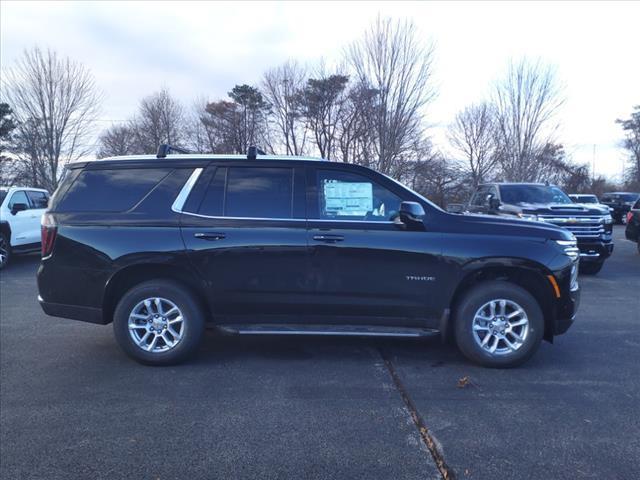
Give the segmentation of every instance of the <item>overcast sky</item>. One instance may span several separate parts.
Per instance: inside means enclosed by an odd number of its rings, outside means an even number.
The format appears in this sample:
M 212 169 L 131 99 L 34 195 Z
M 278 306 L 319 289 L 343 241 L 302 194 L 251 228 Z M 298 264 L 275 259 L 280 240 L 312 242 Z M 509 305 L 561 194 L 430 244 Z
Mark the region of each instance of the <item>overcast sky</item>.
M 633 105 L 640 105 L 640 2 L 537 2 L 533 3 L 479 2 L 468 3 L 336 2 L 227 3 L 183 2 L 0 2 L 1 68 L 10 66 L 23 50 L 36 45 L 53 49 L 85 64 L 92 70 L 105 97 L 100 128 L 132 115 L 140 98 L 164 86 L 189 106 L 196 97 L 221 98 L 237 83 L 256 84 L 265 70 L 292 58 L 312 64 L 323 58 L 330 62 L 338 60 L 344 47 L 360 36 L 377 15 L 413 19 L 425 41 L 433 41 L 436 46 L 435 72 L 439 95 L 427 112 L 432 135 L 440 147 L 445 147 L 442 133 L 459 109 L 488 95 L 492 82 L 503 73 L 510 58 L 536 57 L 555 66 L 567 100 L 559 119 L 563 127 L 557 135 L 574 161 L 591 163 L 596 144 L 596 172 L 619 177 L 624 153 L 619 147 L 622 135 L 615 118 L 628 117 Z

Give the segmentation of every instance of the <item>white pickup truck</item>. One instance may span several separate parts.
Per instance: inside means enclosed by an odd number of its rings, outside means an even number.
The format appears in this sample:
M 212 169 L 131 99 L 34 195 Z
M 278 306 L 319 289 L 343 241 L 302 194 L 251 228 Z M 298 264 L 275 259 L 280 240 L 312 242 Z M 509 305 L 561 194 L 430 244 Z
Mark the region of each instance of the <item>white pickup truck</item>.
M 16 187 L 0 187 L 0 270 L 6 266 L 12 254 L 33 252 L 40 248 L 41 235 L 40 230 L 40 220 L 48 205 L 49 193 L 45 190 L 36 188 Z

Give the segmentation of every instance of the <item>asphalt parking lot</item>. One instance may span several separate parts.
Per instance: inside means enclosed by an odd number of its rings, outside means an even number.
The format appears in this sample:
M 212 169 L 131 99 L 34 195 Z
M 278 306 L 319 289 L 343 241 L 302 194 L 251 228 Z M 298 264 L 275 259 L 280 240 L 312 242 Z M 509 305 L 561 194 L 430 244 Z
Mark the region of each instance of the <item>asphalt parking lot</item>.
M 581 277 L 582 303 L 576 324 L 552 345 L 546 343 L 527 365 L 514 370 L 489 370 L 471 365 L 451 346 L 442 346 L 438 340 L 287 337 L 221 337 L 209 332 L 196 359 L 187 364 L 168 368 L 143 367 L 126 358 L 114 341 L 111 328 L 44 316 L 36 302 L 37 256 L 16 257 L 0 278 L 0 477 L 7 479 L 129 478 L 133 479 L 302 478 L 432 479 L 559 478 L 640 479 L 640 258 L 635 245 L 623 239 L 623 227 L 616 227 L 616 251 L 597 277 Z

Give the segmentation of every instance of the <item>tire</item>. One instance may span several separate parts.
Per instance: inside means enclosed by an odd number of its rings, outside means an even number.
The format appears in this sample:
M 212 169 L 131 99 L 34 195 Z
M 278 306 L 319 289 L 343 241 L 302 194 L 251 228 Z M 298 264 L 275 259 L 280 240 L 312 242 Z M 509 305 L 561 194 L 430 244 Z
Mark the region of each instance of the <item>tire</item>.
M 640 237 L 638 240 L 637 247 L 638 252 L 640 255 Z
M 599 262 L 580 263 L 579 268 L 579 272 L 583 274 L 590 275 L 594 275 L 600 272 L 604 264 L 604 260 Z
M 455 337 L 458 348 L 468 359 L 482 366 L 494 368 L 510 368 L 520 365 L 529 359 L 538 349 L 544 333 L 544 319 L 542 311 L 537 301 L 529 292 L 517 285 L 504 281 L 492 281 L 477 285 L 467 292 L 457 304 L 455 308 Z M 494 303 L 496 316 L 490 316 L 490 303 Z M 502 314 L 513 316 L 505 325 Z M 486 322 L 478 318 L 479 314 L 492 320 Z M 490 324 L 495 326 L 497 335 L 493 335 Z M 501 312 L 501 301 L 505 302 L 504 311 Z M 515 336 L 519 334 L 522 342 L 518 341 Z M 519 310 L 524 314 L 512 315 Z M 489 351 L 495 342 L 494 352 Z M 474 331 L 474 325 L 478 327 L 478 331 Z M 514 348 L 509 348 L 507 340 Z
M 193 354 L 202 338 L 204 327 L 204 318 L 202 310 L 193 295 L 184 287 L 174 282 L 166 280 L 153 280 L 136 285 L 124 294 L 118 303 L 114 312 L 113 327 L 116 340 L 125 353 L 142 364 L 151 365 L 170 365 L 180 363 Z M 129 328 L 130 321 L 137 327 Z M 148 348 L 143 349 L 142 345 Z
M 4 233 L 0 233 L 0 271 L 9 263 L 11 256 L 11 249 L 10 242 L 8 236 Z

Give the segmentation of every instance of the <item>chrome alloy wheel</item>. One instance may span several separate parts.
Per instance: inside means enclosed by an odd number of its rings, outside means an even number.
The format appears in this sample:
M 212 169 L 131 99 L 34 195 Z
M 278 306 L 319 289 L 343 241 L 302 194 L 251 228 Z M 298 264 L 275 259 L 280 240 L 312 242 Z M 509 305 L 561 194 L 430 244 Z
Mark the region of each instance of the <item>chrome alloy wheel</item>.
M 0 267 L 4 266 L 8 258 L 9 254 L 9 247 L 6 242 L 5 237 L 0 235 Z
M 135 344 L 144 351 L 155 353 L 165 352 L 175 347 L 182 340 L 185 328 L 183 314 L 172 301 L 159 297 L 145 299 L 137 304 L 130 313 L 128 324 L 129 333 Z
M 483 350 L 493 355 L 505 355 L 517 351 L 524 343 L 529 333 L 529 320 L 523 308 L 514 301 L 503 299 L 495 299 L 484 304 L 478 309 L 474 317 L 472 326 L 474 339 Z

